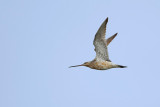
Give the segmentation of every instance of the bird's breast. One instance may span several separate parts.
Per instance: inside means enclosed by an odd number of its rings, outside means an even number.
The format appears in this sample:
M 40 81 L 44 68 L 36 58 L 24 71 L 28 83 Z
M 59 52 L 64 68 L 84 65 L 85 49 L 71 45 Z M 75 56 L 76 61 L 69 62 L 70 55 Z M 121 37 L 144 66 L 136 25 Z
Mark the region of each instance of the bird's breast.
M 93 69 L 102 70 L 106 70 L 112 68 L 112 63 L 107 61 L 94 61 L 90 63 L 90 66 L 87 66 Z

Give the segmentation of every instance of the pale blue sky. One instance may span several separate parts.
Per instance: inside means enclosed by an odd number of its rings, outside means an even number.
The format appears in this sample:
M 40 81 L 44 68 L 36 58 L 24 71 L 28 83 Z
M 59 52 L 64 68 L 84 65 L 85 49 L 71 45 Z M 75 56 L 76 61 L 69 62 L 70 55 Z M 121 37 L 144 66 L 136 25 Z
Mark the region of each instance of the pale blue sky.
M 0 0 L 0 66 L 0 107 L 160 107 L 160 56 L 160 1 L 158 0 L 78 0 L 80 1 L 72 0 Z M 110 59 L 115 63 L 128 66 L 126 69 L 112 69 L 103 71 L 93 70 L 85 67 L 67 68 L 72 65 L 81 64 L 84 62 L 92 60 L 95 56 L 93 42 L 94 36 L 97 30 L 106 17 L 109 17 L 109 22 L 107 28 L 107 33 L 106 38 L 118 32 L 118 35 L 109 46 L 109 51 Z

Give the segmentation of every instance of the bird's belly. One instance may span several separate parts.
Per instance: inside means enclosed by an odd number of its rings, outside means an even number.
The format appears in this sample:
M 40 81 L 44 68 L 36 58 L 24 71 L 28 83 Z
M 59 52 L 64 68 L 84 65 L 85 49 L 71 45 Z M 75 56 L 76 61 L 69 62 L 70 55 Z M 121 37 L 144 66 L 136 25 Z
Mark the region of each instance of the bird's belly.
M 100 70 L 106 70 L 112 68 L 111 64 L 109 64 L 111 63 L 107 61 L 99 62 L 95 61 L 97 62 L 93 62 L 90 67 L 90 68 Z

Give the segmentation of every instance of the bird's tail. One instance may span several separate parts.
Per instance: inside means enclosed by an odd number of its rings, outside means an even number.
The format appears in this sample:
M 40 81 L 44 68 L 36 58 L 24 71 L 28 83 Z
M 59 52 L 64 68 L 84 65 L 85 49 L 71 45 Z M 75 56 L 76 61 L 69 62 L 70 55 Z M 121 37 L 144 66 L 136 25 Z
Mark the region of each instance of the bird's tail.
M 117 65 L 117 68 L 126 68 L 128 66 Z

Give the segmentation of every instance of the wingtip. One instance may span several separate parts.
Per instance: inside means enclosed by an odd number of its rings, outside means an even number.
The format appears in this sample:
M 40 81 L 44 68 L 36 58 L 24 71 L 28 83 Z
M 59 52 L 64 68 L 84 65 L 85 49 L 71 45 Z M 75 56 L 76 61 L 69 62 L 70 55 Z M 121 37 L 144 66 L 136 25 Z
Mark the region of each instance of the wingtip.
M 107 23 L 108 21 L 108 16 L 106 19 Z
M 118 33 L 116 33 L 110 37 L 106 40 L 107 46 L 109 45 L 112 40 L 116 37 Z
M 114 37 L 118 35 L 118 33 L 116 33 L 113 35 Z

